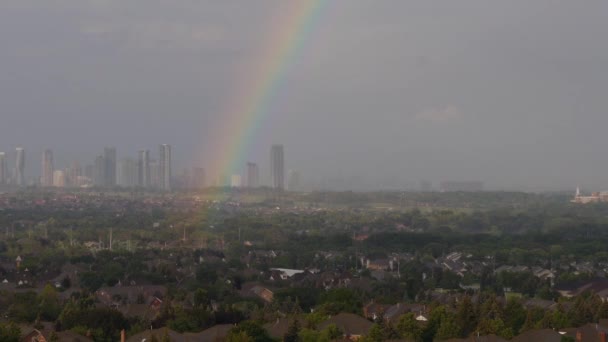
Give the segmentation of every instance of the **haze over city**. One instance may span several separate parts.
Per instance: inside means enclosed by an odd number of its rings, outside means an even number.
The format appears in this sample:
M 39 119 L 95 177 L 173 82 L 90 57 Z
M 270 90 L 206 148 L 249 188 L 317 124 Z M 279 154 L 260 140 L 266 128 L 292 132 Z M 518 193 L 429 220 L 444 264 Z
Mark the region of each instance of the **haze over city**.
M 298 170 L 307 184 L 319 187 L 359 190 L 416 188 L 421 180 L 483 181 L 489 189 L 552 190 L 573 189 L 577 186 L 608 189 L 608 159 L 604 155 L 608 100 L 603 91 L 608 85 L 608 48 L 604 41 L 608 3 L 600 1 L 579 2 L 529 1 L 489 2 L 480 0 L 437 3 L 426 1 L 375 1 L 354 0 L 329 2 L 318 14 L 285 71 L 284 76 L 252 135 L 240 172 L 249 160 L 258 164 L 264 176 L 269 173 L 271 144 L 285 145 L 285 169 Z M 209 168 L 228 147 L 222 143 L 232 131 L 224 128 L 227 113 L 240 99 L 239 88 L 251 80 L 250 70 L 256 67 L 290 5 L 275 1 L 236 2 L 226 1 L 59 1 L 45 2 L 7 0 L 0 2 L 0 88 L 1 120 L 0 151 L 6 152 L 12 166 L 17 145 L 27 150 L 27 171 L 32 178 L 39 175 L 43 150 L 52 148 L 56 165 L 66 169 L 74 159 L 89 165 L 106 145 L 117 147 L 118 157 L 135 157 L 141 148 L 157 152 L 159 143 L 173 146 L 173 173 L 194 166 Z

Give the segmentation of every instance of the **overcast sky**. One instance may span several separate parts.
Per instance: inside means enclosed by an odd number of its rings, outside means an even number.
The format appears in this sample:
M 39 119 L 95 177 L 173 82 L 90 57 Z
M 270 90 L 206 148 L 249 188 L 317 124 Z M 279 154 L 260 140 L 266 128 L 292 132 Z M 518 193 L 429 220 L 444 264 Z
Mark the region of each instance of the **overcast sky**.
M 578 185 L 608 189 L 608 86 L 607 1 L 527 0 L 510 1 L 332 0 L 323 12 L 297 60 L 289 68 L 280 95 L 256 135 L 249 160 L 259 162 L 262 172 L 268 172 L 270 144 L 284 143 L 287 168 L 300 170 L 305 181 L 357 189 L 414 187 L 421 180 L 482 180 L 490 188 L 571 189 Z M 256 62 L 276 28 L 271 23 L 284 14 L 291 1 L 114 0 L 1 0 L 0 11 L 0 151 L 13 151 L 18 144 L 27 149 L 30 172 L 38 171 L 43 147 L 53 148 L 57 166 L 65 166 L 74 158 L 86 165 L 107 145 L 117 146 L 119 157 L 135 156 L 137 150 L 149 147 L 156 155 L 159 143 L 173 144 L 176 173 L 185 166 L 210 164 L 210 151 L 222 150 L 214 136 L 235 96 L 235 83 L 245 78 L 240 72 Z

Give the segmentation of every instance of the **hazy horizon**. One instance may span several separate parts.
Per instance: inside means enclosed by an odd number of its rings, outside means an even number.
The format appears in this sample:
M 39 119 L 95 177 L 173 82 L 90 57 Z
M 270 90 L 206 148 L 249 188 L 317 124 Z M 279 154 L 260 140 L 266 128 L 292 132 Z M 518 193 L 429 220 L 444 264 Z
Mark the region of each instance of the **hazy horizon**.
M 608 160 L 605 156 L 604 128 L 608 126 L 608 97 L 603 94 L 608 85 L 608 49 L 602 37 L 608 32 L 607 2 L 525 1 L 493 2 L 468 0 L 448 3 L 350 0 L 328 2 L 286 75 L 282 86 L 251 141 L 252 153 L 245 158 L 260 165 L 262 180 L 268 174 L 271 144 L 284 144 L 286 168 L 300 171 L 305 183 L 328 188 L 362 190 L 415 188 L 420 180 L 431 180 L 436 188 L 440 181 L 483 181 L 487 189 L 524 190 L 568 190 L 578 185 L 590 190 L 608 190 Z M 89 165 L 105 146 L 117 147 L 119 158 L 136 156 L 141 148 L 158 155 L 158 144 L 173 145 L 174 175 L 191 166 L 210 167 L 214 155 L 228 147 L 218 145 L 218 135 L 227 111 L 238 98 L 237 85 L 248 80 L 243 72 L 260 63 L 257 59 L 277 29 L 271 24 L 286 14 L 291 3 L 263 0 L 254 2 L 212 1 L 193 2 L 64 0 L 51 2 L 7 0 L 0 3 L 0 89 L 1 117 L 0 151 L 5 152 L 12 168 L 16 145 L 26 148 L 28 177 L 37 176 L 44 148 L 53 149 L 56 167 L 66 168 L 73 159 Z

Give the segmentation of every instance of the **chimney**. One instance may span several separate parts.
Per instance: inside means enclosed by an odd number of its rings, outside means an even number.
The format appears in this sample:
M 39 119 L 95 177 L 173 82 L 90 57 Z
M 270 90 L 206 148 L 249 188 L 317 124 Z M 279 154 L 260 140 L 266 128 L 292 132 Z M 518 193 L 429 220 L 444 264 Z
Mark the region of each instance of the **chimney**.
M 577 331 L 576 336 L 576 342 L 582 342 L 582 333 L 579 331 Z
M 607 342 L 606 334 L 607 333 L 603 331 L 599 333 L 599 341 L 602 342 Z
M 121 329 L 120 336 L 120 340 L 121 342 L 125 342 L 126 340 L 126 336 L 124 328 L 122 331 Z

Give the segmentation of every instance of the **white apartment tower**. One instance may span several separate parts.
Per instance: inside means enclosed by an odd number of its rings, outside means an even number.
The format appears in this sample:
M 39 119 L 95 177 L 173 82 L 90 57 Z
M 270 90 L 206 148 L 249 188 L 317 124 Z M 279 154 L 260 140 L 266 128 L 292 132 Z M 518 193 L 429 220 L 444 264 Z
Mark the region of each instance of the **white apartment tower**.
M 159 152 L 159 161 L 158 168 L 159 166 L 159 171 L 160 189 L 167 191 L 171 191 L 171 180 L 172 176 L 171 165 L 171 145 L 165 144 L 160 145 Z

